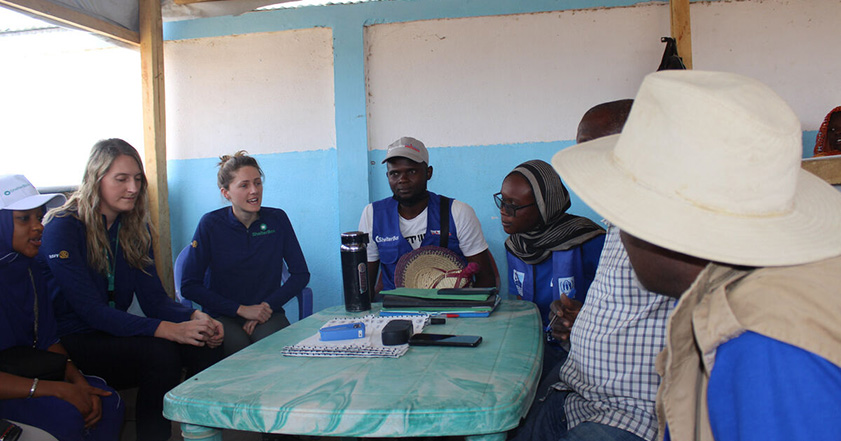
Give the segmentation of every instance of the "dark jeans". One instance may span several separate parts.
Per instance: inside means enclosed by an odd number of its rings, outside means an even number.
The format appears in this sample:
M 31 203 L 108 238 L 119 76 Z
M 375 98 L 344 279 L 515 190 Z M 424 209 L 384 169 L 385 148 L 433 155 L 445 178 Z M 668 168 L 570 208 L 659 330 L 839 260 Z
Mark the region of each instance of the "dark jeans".
M 545 371 L 534 400 L 524 422 L 516 429 L 509 434 L 508 439 L 515 441 L 644 441 L 643 439 L 629 432 L 613 427 L 593 422 L 580 423 L 570 430 L 566 430 L 568 424 L 565 409 L 565 400 L 570 391 L 558 391 L 551 386 L 559 381 L 559 372 L 566 359 L 565 353 L 559 358 L 559 362 L 548 371 Z
M 192 376 L 220 360 L 223 354 L 221 347 L 213 349 L 179 344 L 159 338 L 144 336 L 119 337 L 99 332 L 84 334 L 75 334 L 62 337 L 61 341 L 75 364 L 84 374 L 100 376 L 105 379 L 112 388 L 119 389 L 138 387 L 136 410 L 136 419 L 137 439 L 147 441 L 167 440 L 171 434 L 171 423 L 162 416 L 163 398 L 166 392 L 178 385 L 182 376 L 182 368 L 187 368 L 187 377 Z
M 569 392 L 552 390 L 545 394 L 545 399 L 541 402 L 537 402 L 530 411 L 525 422 L 518 428 L 516 435 L 512 439 L 516 441 L 644 441 L 643 439 L 629 432 L 613 427 L 593 422 L 584 422 L 567 431 L 567 418 L 565 413 L 564 402 Z
M 568 351 L 562 348 L 559 344 L 552 342 L 547 342 L 544 346 L 544 353 L 542 371 L 540 380 L 542 384 L 547 378 L 551 378 L 551 382 L 548 383 L 548 385 L 554 384 L 558 381 L 560 368 L 565 361 L 568 355 Z

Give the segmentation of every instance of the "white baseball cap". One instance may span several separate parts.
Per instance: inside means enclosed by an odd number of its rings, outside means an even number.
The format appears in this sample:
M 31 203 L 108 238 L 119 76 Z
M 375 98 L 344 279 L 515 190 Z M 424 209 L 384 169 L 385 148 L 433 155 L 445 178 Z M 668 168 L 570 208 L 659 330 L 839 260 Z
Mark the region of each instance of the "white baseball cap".
M 28 180 L 24 175 L 4 175 L 0 177 L 0 209 L 9 210 L 28 210 L 46 205 L 48 210 L 62 205 L 66 200 L 65 196 L 58 194 L 40 194 L 37 190 Z

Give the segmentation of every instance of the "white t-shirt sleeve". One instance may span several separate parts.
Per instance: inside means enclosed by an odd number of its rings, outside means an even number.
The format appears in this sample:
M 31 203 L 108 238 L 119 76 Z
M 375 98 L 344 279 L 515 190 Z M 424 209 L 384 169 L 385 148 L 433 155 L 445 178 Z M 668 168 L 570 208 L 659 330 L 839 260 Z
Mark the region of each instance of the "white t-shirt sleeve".
M 360 220 L 358 230 L 369 235 L 369 239 L 367 247 L 367 262 L 374 262 L 379 260 L 379 255 L 377 246 L 372 236 L 373 216 L 373 204 L 368 204 L 364 209 Z
M 468 257 L 476 255 L 488 249 L 488 245 L 483 234 L 480 223 L 471 206 L 454 199 L 451 214 L 455 224 L 461 251 L 464 256 Z M 359 231 L 370 234 L 367 249 L 368 262 L 379 261 L 379 252 L 375 241 L 371 234 L 373 223 L 373 204 L 368 204 L 364 209 L 359 224 Z M 426 230 L 426 210 L 413 221 L 421 221 L 423 230 Z M 401 231 L 405 227 L 401 221 Z
M 472 207 L 458 200 L 454 200 L 452 206 L 451 214 L 455 224 L 460 247 L 462 254 L 466 257 L 472 257 L 488 249 L 489 248 L 482 231 L 480 223 Z

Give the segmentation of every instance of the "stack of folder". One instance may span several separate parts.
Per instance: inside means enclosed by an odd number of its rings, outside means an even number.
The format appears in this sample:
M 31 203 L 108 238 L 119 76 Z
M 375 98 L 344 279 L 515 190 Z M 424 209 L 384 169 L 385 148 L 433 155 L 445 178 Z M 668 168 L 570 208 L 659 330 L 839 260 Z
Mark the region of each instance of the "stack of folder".
M 501 299 L 496 288 L 460 288 L 430 289 L 400 288 L 390 290 L 382 291 L 383 299 L 383 312 L 390 313 L 424 313 L 432 315 L 441 314 L 451 315 L 455 314 L 465 317 L 485 317 L 489 316 Z

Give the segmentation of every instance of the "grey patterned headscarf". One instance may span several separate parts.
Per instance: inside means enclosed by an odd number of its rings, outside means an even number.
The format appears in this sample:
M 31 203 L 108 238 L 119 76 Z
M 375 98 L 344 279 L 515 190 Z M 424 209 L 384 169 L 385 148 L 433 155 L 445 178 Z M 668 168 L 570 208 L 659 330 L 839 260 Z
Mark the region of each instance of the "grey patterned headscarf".
M 550 256 L 552 251 L 568 250 L 606 232 L 600 226 L 586 218 L 567 214 L 566 211 L 571 205 L 568 191 L 563 185 L 559 176 L 549 163 L 539 160 L 531 160 L 517 166 L 511 173 L 519 173 L 525 177 L 533 191 L 542 222 L 535 230 L 524 233 L 511 234 L 505 243 L 506 249 L 528 264 L 538 264 Z

